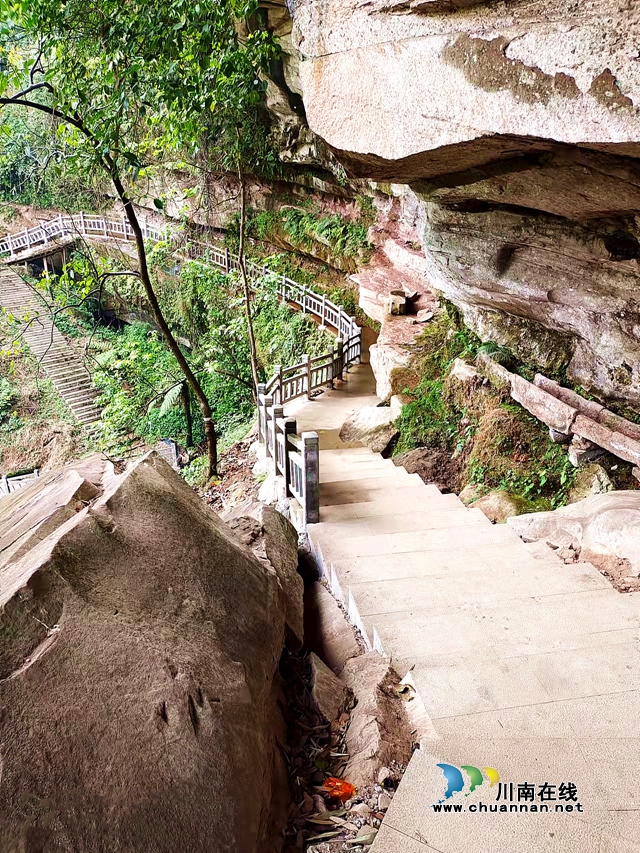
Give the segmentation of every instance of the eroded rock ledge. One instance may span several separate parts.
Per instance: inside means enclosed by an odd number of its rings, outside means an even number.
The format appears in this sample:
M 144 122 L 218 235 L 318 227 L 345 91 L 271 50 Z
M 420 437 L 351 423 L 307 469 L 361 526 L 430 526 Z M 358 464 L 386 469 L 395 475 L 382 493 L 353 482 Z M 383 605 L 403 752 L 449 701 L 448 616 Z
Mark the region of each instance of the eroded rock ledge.
M 309 128 L 327 144 L 352 178 L 375 180 L 385 196 L 400 199 L 399 221 L 411 246 L 421 245 L 424 258 L 423 293 L 441 292 L 462 310 L 466 323 L 483 338 L 508 346 L 519 357 L 544 371 L 565 369 L 569 379 L 607 400 L 623 402 L 640 411 L 640 308 L 637 296 L 640 250 L 640 62 L 637 46 L 640 29 L 640 8 L 626 0 L 512 0 L 508 2 L 476 2 L 472 0 L 321 0 L 295 3 L 292 32 L 287 35 L 285 69 L 289 87 L 302 94 Z M 388 275 L 390 286 L 397 286 L 398 270 L 382 243 L 376 269 L 360 276 L 363 302 L 377 310 L 369 292 Z

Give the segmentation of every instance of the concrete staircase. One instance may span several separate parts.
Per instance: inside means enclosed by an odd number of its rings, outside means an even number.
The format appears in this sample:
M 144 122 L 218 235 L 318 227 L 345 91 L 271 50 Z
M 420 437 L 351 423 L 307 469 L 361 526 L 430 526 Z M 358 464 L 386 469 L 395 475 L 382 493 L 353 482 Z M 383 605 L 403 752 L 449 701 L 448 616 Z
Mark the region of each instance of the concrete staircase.
M 101 418 L 101 413 L 95 402 L 96 393 L 92 387 L 90 377 L 81 360 L 64 336 L 56 329 L 38 298 L 19 276 L 6 267 L 0 267 L 0 306 L 19 320 L 27 316 L 31 321 L 25 328 L 23 339 L 33 354 L 40 362 L 46 375 L 52 382 L 79 423 L 88 429 Z
M 566 565 L 545 544 L 526 544 L 506 525 L 493 525 L 480 513 L 366 449 L 342 444 L 336 434 L 350 407 L 377 404 L 365 365 L 343 387 L 290 410 L 304 430 L 317 428 L 320 434 L 320 523 L 308 528 L 311 543 L 334 589 L 373 648 L 391 659 L 401 676 L 409 674 L 430 721 L 372 847 L 372 853 L 575 853 L 640 853 L 640 792 L 636 781 L 640 749 L 640 596 L 620 595 L 590 563 Z M 479 799 L 495 804 L 497 791 L 487 784 L 471 795 L 468 787 L 451 801 L 465 806 L 461 815 L 437 814 L 432 808 L 445 794 L 441 763 L 497 768 L 503 780 L 516 783 L 576 783 L 584 814 L 477 814 L 466 808 Z

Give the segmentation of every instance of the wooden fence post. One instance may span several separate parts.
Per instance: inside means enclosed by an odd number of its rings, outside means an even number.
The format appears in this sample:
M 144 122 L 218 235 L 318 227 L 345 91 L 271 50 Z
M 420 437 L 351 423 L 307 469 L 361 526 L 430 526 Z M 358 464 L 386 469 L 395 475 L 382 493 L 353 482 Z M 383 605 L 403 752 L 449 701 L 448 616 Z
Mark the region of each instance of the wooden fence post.
M 319 481 L 319 441 L 317 432 L 303 432 L 301 437 L 302 441 L 302 450 L 304 485 L 304 520 L 305 524 L 319 523 L 320 486 Z
M 86 230 L 84 218 L 84 212 L 81 211 L 79 217 L 80 215 L 80 232 L 82 235 L 86 235 Z
M 230 268 L 230 255 L 228 247 L 226 247 L 225 250 L 225 272 L 229 274 Z
M 285 448 L 284 459 L 285 497 L 292 497 L 291 486 L 291 475 L 288 452 L 289 450 L 289 435 L 295 435 L 297 430 L 297 423 L 295 419 L 291 418 L 286 418 L 284 426 L 284 450 Z
M 325 327 L 326 301 L 326 295 L 324 294 L 322 295 L 321 310 L 321 324 L 320 322 L 321 327 Z

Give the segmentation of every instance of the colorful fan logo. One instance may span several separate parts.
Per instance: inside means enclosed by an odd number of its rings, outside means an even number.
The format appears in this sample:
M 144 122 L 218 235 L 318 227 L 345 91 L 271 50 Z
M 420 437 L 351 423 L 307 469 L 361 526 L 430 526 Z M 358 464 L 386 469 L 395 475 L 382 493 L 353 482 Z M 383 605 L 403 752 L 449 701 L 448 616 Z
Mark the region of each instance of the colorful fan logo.
M 445 792 L 444 799 L 439 801 L 441 803 L 455 794 L 463 790 L 465 786 L 465 780 L 461 770 L 465 771 L 470 781 L 470 789 L 467 795 L 483 784 L 485 780 L 483 774 L 479 768 L 468 765 L 463 765 L 459 768 L 453 765 L 442 763 L 436 764 L 443 772 L 447 784 L 447 788 Z M 490 767 L 484 767 L 483 770 L 490 783 L 491 788 L 501 780 L 498 771 Z

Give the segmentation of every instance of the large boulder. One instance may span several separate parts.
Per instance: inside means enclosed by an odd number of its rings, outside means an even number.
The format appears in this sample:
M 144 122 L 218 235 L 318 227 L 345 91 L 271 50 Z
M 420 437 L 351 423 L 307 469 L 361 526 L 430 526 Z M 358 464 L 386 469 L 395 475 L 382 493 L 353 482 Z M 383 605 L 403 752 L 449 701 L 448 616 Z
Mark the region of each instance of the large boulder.
M 249 547 L 258 558 L 275 571 L 281 588 L 285 609 L 286 624 L 301 644 L 304 638 L 303 580 L 298 571 L 298 534 L 292 523 L 273 507 L 260 502 L 248 500 L 221 516 L 238 535 L 242 542 Z
M 72 467 L 0 502 L 2 543 L 14 552 L 0 563 L 0 847 L 3 851 L 162 853 L 213 850 L 228 853 L 274 849 L 284 815 L 271 807 L 287 789 L 287 776 L 275 738 L 281 722 L 275 699 L 276 673 L 285 638 L 287 603 L 276 570 L 260 561 L 164 462 L 151 454 L 118 476 L 108 463 L 90 475 Z
M 550 512 L 527 514 L 508 519 L 507 523 L 527 542 L 542 540 L 556 548 L 570 548 L 584 559 L 598 561 L 598 557 L 611 557 L 627 560 L 636 574 L 640 573 L 640 491 L 616 491 L 605 494 L 592 495 L 578 502 Z
M 358 410 L 345 421 L 340 431 L 340 438 L 346 442 L 359 442 L 365 445 L 375 452 L 380 453 L 386 449 L 392 439 L 396 436 L 398 431 L 394 421 L 394 414 L 390 407 L 376 406 L 367 406 Z

